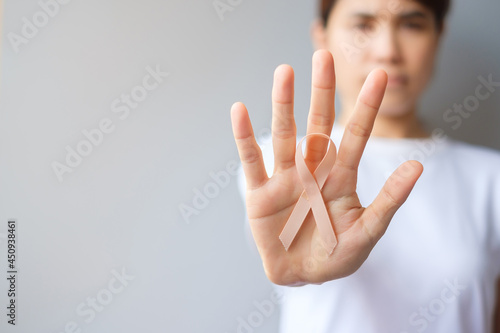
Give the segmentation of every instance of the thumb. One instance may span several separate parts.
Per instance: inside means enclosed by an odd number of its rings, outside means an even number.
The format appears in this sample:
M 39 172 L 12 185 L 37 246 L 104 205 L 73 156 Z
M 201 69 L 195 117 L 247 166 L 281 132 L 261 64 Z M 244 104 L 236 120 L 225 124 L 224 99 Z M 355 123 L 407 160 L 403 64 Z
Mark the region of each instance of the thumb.
M 361 221 L 364 225 L 364 229 L 368 234 L 374 245 L 384 234 L 392 218 L 396 212 L 406 200 L 423 171 L 423 165 L 416 161 L 407 161 L 398 167 L 394 173 L 389 177 L 381 190 L 371 205 L 366 208 L 361 217 Z

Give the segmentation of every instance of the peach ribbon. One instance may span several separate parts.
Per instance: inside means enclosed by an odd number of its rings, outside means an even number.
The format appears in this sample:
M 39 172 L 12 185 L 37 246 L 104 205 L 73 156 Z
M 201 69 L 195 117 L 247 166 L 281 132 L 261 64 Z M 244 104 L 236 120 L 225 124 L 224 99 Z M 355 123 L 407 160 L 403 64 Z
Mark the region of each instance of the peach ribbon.
M 309 211 L 312 210 L 322 241 L 326 251 L 331 254 L 337 243 L 337 241 L 321 191 L 328 175 L 334 164 L 336 157 L 336 151 L 335 146 L 330 137 L 325 134 L 319 133 L 313 133 L 307 135 L 298 142 L 295 157 L 296 166 L 299 177 L 304 189 L 295 206 L 279 237 L 287 252 L 305 219 Z M 315 135 L 323 136 L 331 142 L 327 152 L 312 175 L 305 162 L 302 150 L 302 140 Z

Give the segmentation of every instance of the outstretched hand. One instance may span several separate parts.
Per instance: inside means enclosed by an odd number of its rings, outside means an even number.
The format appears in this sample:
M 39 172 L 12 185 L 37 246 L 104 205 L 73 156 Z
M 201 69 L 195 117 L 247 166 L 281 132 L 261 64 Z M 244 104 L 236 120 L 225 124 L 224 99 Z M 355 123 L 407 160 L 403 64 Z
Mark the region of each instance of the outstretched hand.
M 373 202 L 365 209 L 360 203 L 356 190 L 358 166 L 384 95 L 388 75 L 381 69 L 373 70 L 368 76 L 359 94 L 352 117 L 346 127 L 334 164 L 322 189 L 322 195 L 338 242 L 331 256 L 325 251 L 313 215 L 310 211 L 287 252 L 279 238 L 280 234 L 303 190 L 295 164 L 296 140 L 296 128 L 293 111 L 294 101 L 294 71 L 289 65 L 281 65 L 275 70 L 272 94 L 272 141 L 275 161 L 273 175 L 269 178 L 265 169 L 261 150 L 256 141 L 246 107 L 241 103 L 234 103 L 231 109 L 231 116 L 233 131 L 246 180 L 246 206 L 250 225 L 267 277 L 275 284 L 292 286 L 308 284 L 317 284 L 347 276 L 355 272 L 366 259 L 375 245 L 385 232 L 394 214 L 407 198 L 424 168 L 417 161 L 406 161 L 389 178 Z M 321 133 L 330 136 L 335 117 L 335 76 L 333 58 L 329 51 L 319 49 L 313 56 L 311 101 L 306 134 Z M 312 174 L 327 151 L 328 141 L 315 136 L 308 139 L 305 154 L 305 161 Z

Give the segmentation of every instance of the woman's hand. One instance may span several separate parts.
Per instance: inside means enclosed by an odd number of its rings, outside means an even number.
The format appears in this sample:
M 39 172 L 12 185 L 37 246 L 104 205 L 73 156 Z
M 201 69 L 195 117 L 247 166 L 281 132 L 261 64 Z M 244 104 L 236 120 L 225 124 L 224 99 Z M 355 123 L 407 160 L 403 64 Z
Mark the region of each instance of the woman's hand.
M 333 167 L 322 189 L 322 193 L 338 242 L 332 254 L 328 255 L 322 245 L 313 214 L 309 213 L 289 249 L 285 250 L 279 236 L 299 197 L 304 189 L 299 179 L 295 163 L 296 139 L 296 129 L 293 112 L 294 98 L 294 71 L 289 65 L 281 65 L 275 70 L 272 94 L 272 137 L 275 163 L 272 178 L 267 176 L 260 148 L 256 142 L 247 110 L 242 103 L 236 103 L 232 106 L 231 115 L 233 131 L 246 179 L 246 205 L 250 226 L 268 278 L 275 284 L 293 286 L 311 283 L 317 284 L 347 276 L 355 272 L 367 258 L 370 252 L 387 228 L 394 214 L 407 198 L 423 169 L 422 165 L 415 161 L 409 161 L 400 166 L 389 178 L 372 204 L 365 208 L 361 206 L 356 191 L 358 165 L 382 100 L 387 82 L 387 74 L 382 70 L 374 70 L 368 76 L 358 97 L 354 112 L 347 126 Z M 333 59 L 330 51 L 320 50 L 313 55 L 312 84 L 312 93 L 306 133 L 323 133 L 330 136 L 334 120 L 335 76 Z M 328 142 L 319 136 L 307 140 L 305 160 L 309 169 L 312 173 L 321 161 L 328 147 Z

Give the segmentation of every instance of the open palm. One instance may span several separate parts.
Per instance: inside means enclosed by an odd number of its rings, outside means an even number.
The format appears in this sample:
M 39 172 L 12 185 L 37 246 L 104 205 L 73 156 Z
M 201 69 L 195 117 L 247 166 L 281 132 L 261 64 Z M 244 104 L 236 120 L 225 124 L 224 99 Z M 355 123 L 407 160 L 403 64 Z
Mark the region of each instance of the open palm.
M 267 276 L 273 283 L 291 286 L 313 283 L 318 284 L 349 275 L 356 271 L 366 259 L 377 242 L 383 235 L 396 211 L 405 201 L 423 169 L 421 164 L 415 161 L 409 161 L 400 166 L 389 178 L 372 204 L 365 208 L 360 203 L 356 191 L 358 165 L 370 134 L 385 91 L 387 76 L 385 72 L 377 69 L 369 74 L 358 97 L 353 114 L 347 126 L 338 151 L 336 160 L 322 189 L 322 195 L 338 242 L 332 254 L 328 254 L 324 249 L 313 215 L 310 211 L 289 249 L 285 250 L 279 236 L 303 190 L 295 164 L 296 140 L 296 128 L 293 114 L 294 84 L 294 71 L 289 65 L 281 65 L 275 71 L 272 95 L 272 139 L 275 163 L 273 175 L 269 178 L 266 172 L 261 151 L 255 139 L 247 110 L 242 103 L 234 103 L 231 109 L 233 131 L 246 179 L 246 205 L 250 226 Z M 306 134 L 321 133 L 330 136 L 334 120 L 335 78 L 333 58 L 329 51 L 319 49 L 313 56 L 312 84 L 311 101 Z M 308 139 L 305 154 L 305 161 L 312 174 L 328 149 L 328 141 L 317 136 Z

